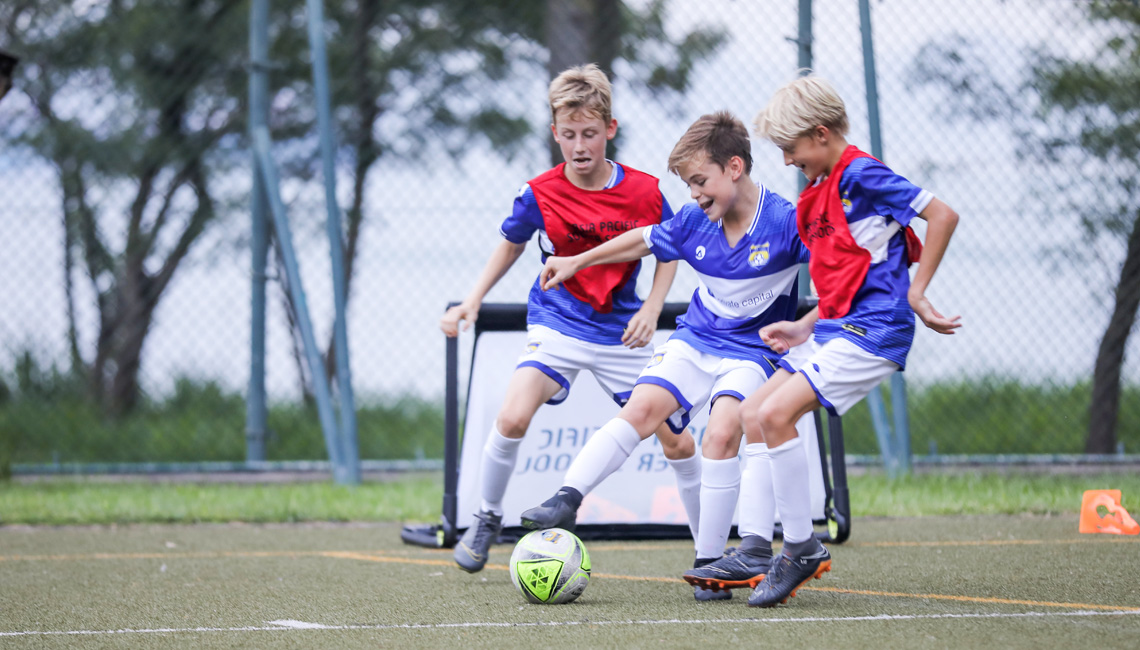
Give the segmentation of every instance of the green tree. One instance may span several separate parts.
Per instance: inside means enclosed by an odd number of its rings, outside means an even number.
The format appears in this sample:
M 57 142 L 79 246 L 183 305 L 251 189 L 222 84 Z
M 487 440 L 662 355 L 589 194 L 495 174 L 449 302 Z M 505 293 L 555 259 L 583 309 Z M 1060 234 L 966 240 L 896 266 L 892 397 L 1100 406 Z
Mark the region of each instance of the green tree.
M 92 3 L 18 0 L 0 6 L 0 20 L 10 46 L 25 55 L 19 88 L 31 101 L 30 128 L 10 139 L 54 164 L 60 188 L 72 372 L 85 377 L 93 397 L 114 415 L 132 410 L 140 396 L 138 376 L 142 350 L 158 304 L 199 236 L 219 217 L 220 192 L 213 180 L 233 166 L 238 149 L 233 136 L 244 131 L 244 112 L 241 102 L 245 73 L 241 52 L 230 44 L 244 40 L 238 3 L 186 0 Z M 94 352 L 86 355 L 80 349 L 73 274 L 82 268 L 99 311 Z
M 696 28 L 672 38 L 665 30 L 667 2 L 654 0 L 639 10 L 617 0 L 452 0 L 385 2 L 377 0 L 353 0 L 328 4 L 330 67 L 333 71 L 332 100 L 339 118 L 337 137 L 352 165 L 352 195 L 345 212 L 346 279 L 350 289 L 364 215 L 364 192 L 375 164 L 384 156 L 394 154 L 410 160 L 444 152 L 458 158 L 472 143 L 482 143 L 509 157 L 537 134 L 550 142 L 553 161 L 562 161 L 547 132 L 548 123 L 531 124 L 525 116 L 545 94 L 525 99 L 530 80 L 549 78 L 569 66 L 595 61 L 612 76 L 615 61 L 626 63 L 637 86 L 652 98 L 678 98 L 687 89 L 694 64 L 715 51 L 724 35 L 715 29 Z M 303 70 L 292 70 L 290 75 L 302 95 L 311 95 Z M 326 345 L 326 374 L 334 378 L 333 343 Z M 286 292 L 286 314 L 295 310 Z M 398 121 L 390 120 L 397 107 L 403 107 Z M 295 354 L 302 378 L 306 377 L 299 354 Z M 309 171 L 316 173 L 317 161 L 311 158 Z M 308 45 L 297 42 L 295 48 L 304 53 Z M 296 16 L 300 20 L 305 7 L 297 5 Z M 304 57 L 290 65 L 307 65 Z M 310 394 L 306 381 L 302 392 Z M 283 38 L 302 38 L 302 33 Z
M 26 147 L 55 166 L 60 188 L 71 370 L 86 379 L 92 396 L 112 414 L 129 412 L 140 399 L 139 372 L 144 345 L 160 302 L 194 246 L 227 215 L 244 212 L 249 198 L 231 180 L 248 168 L 246 117 L 249 2 L 226 0 L 151 0 L 96 3 L 62 0 L 13 0 L 0 4 L 0 34 L 24 59 L 19 87 L 32 105 L 25 132 L 2 134 L 9 143 Z M 531 79 L 548 55 L 544 42 L 548 4 L 524 0 L 348 0 L 325 3 L 334 108 L 343 155 L 353 160 L 353 192 L 345 213 L 349 279 L 364 215 L 364 191 L 374 164 L 387 154 L 409 159 L 442 152 L 458 155 L 473 142 L 486 142 L 508 156 L 536 130 L 504 100 L 505 90 Z M 276 140 L 312 143 L 314 116 L 304 0 L 273 1 L 270 30 L 273 65 L 270 125 Z M 660 28 L 665 4 L 658 0 L 637 11 L 614 0 L 596 2 L 620 16 L 621 44 L 634 64 L 659 72 L 649 86 L 683 88 L 692 59 L 713 46 L 711 36 L 671 42 Z M 281 146 L 280 161 L 289 178 L 314 178 L 319 172 L 315 144 L 299 155 Z M 76 306 L 84 296 L 74 279 L 85 279 L 98 311 L 97 332 L 84 337 Z M 83 339 L 94 339 L 94 351 L 82 349 Z
M 1097 200 L 1080 204 L 1077 209 L 1087 238 L 1108 237 L 1126 241 L 1124 258 L 1115 286 L 1112 312 L 1098 349 L 1094 372 L 1086 453 L 1111 453 L 1115 451 L 1121 388 L 1121 374 L 1127 341 L 1135 323 L 1140 300 L 1140 3 L 1130 0 L 1099 0 L 1083 3 L 1091 21 L 1104 26 L 1108 39 L 1091 59 L 1075 61 L 1044 54 L 1035 67 L 1033 84 L 1041 93 L 1047 121 L 1067 127 L 1046 148 L 1050 162 L 1069 165 L 1076 156 L 1090 156 L 1101 163 L 1103 191 L 1096 194 Z
M 1012 127 L 1017 140 L 1026 143 L 1021 158 L 1027 170 L 1037 168 L 1053 187 L 1047 194 L 1054 208 L 1079 219 L 1087 251 L 1122 250 L 1122 261 L 1108 260 L 1113 269 L 1112 314 L 1101 338 L 1094 367 L 1085 453 L 1111 453 L 1115 451 L 1125 349 L 1140 307 L 1140 4 L 1132 0 L 1096 0 L 1074 3 L 1088 23 L 1075 28 L 1084 34 L 1100 34 L 1104 39 L 1095 52 L 1079 60 L 1044 49 L 1026 53 L 1030 62 L 1024 83 L 1016 88 L 1001 83 L 993 76 L 991 63 L 979 57 L 969 39 L 959 37 L 926 46 L 917 61 L 915 80 L 944 87 L 951 115 L 974 120 L 999 119 Z

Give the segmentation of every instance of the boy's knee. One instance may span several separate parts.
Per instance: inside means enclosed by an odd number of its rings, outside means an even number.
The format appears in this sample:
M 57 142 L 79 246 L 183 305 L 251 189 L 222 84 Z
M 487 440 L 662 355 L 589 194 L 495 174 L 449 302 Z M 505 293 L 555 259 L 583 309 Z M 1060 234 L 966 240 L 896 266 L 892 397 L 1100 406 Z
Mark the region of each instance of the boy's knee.
M 762 402 L 754 396 L 750 396 L 741 403 L 739 410 L 739 416 L 742 427 L 745 433 L 754 432 L 759 432 L 760 424 L 759 413 Z
M 773 404 L 771 400 L 769 400 L 759 406 L 755 411 L 755 421 L 760 429 L 767 431 L 783 430 L 790 426 L 794 428 L 795 421 L 789 413 L 778 405 Z
M 741 432 L 733 427 L 726 427 L 716 428 L 708 427 L 702 441 L 702 455 L 706 458 L 717 460 L 721 460 L 735 457 L 739 451 L 739 444 Z
M 692 435 L 686 430 L 677 435 L 663 426 L 655 432 L 661 445 L 663 455 L 670 460 L 678 460 L 692 457 L 696 452 L 696 446 Z
M 643 438 L 648 436 L 649 433 L 661 428 L 661 423 L 657 421 L 650 406 L 643 401 L 633 400 L 623 406 L 620 413 L 620 417 L 631 425 L 638 431 L 642 433 Z M 659 436 L 663 445 L 667 444 L 664 436 Z
M 517 439 L 524 437 L 529 426 L 531 418 L 531 415 L 509 410 L 504 410 L 499 413 L 496 423 L 499 433 L 507 438 Z

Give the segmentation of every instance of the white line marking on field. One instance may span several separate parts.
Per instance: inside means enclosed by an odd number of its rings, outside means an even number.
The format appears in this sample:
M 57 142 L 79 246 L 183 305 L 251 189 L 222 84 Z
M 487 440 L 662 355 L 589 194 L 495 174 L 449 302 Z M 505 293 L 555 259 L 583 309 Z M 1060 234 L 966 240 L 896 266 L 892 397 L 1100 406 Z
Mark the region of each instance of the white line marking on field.
M 317 623 L 312 623 L 288 619 L 269 621 L 268 624 L 281 626 L 286 628 L 299 629 L 326 629 L 327 626 Z
M 951 619 L 998 619 L 1140 615 L 1140 610 L 1119 611 L 1028 612 L 1020 613 L 987 613 L 829 617 L 708 619 L 683 620 L 679 619 L 602 621 L 578 621 L 523 623 L 472 622 L 429 624 L 325 625 L 284 619 L 267 623 L 273 626 L 213 627 L 95 630 L 45 631 L 18 631 L 0 632 L 0 637 L 91 635 L 198 633 L 213 632 L 249 632 L 303 630 L 379 630 L 479 628 L 547 627 L 551 626 L 676 625 L 734 623 L 825 623 Z

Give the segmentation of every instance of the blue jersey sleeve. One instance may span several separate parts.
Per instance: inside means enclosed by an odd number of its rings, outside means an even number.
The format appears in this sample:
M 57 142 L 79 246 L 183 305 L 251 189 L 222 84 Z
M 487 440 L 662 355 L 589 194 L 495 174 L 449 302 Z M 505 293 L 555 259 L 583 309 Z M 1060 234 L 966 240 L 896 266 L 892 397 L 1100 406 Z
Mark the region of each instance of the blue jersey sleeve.
M 687 238 L 687 230 L 684 225 L 692 212 L 689 208 L 694 208 L 703 215 L 696 204 L 686 204 L 677 214 L 672 214 L 666 203 L 662 211 L 668 211 L 670 218 L 666 219 L 664 214 L 661 224 L 650 227 L 645 240 L 651 251 L 659 261 L 666 262 L 682 259 L 681 245 Z
M 525 184 L 520 190 L 513 204 L 512 214 L 504 220 L 500 227 L 500 232 L 504 238 L 513 243 L 518 244 L 528 242 L 536 231 L 544 228 L 544 222 L 536 200 L 529 184 Z
M 873 159 L 865 158 L 857 162 L 868 161 L 857 167 L 857 173 L 851 175 L 850 197 L 853 204 L 862 204 L 852 209 L 848 219 L 852 221 L 874 215 L 888 216 L 897 221 L 905 227 L 929 202 L 929 193 L 894 172 L 885 165 Z M 848 175 L 844 173 L 845 181 Z

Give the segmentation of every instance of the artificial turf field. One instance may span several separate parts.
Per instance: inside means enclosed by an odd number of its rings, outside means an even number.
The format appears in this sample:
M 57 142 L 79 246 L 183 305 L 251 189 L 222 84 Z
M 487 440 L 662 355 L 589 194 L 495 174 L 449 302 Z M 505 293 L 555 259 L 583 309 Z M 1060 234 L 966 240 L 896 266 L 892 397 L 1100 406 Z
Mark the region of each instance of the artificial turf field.
M 156 525 L 81 527 L 0 527 L 0 648 L 170 647 L 317 648 L 354 647 L 433 648 L 453 647 L 678 648 L 735 647 L 906 648 L 1140 648 L 1140 537 L 1078 534 L 1075 515 L 1058 516 L 992 516 L 855 519 L 850 541 L 832 547 L 833 571 L 804 587 L 788 604 L 772 609 L 747 608 L 745 590 L 726 602 L 697 603 L 679 576 L 691 563 L 691 542 L 588 542 L 594 565 L 592 582 L 578 602 L 556 606 L 530 605 L 512 588 L 506 566 L 512 546 L 498 545 L 483 573 L 468 576 L 453 565 L 450 551 L 403 545 L 398 524 Z

